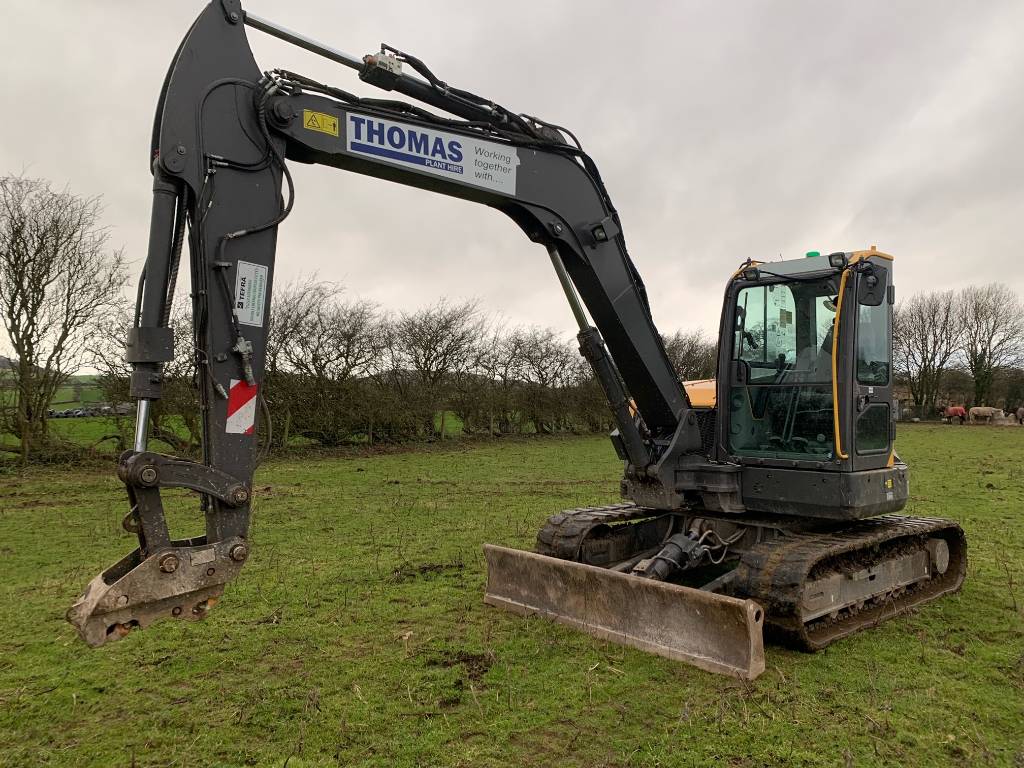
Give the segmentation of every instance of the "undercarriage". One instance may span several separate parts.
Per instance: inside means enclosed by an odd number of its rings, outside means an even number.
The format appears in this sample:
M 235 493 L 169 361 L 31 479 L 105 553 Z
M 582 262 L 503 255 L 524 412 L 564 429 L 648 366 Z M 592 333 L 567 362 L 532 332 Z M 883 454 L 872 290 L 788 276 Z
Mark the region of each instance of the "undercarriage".
M 752 679 L 764 669 L 761 631 L 772 640 L 806 651 L 819 651 L 834 641 L 876 625 L 959 588 L 966 573 L 966 543 L 963 531 L 954 521 L 891 514 L 850 523 L 790 517 L 708 514 L 704 511 L 671 513 L 629 503 L 568 510 L 552 516 L 538 534 L 535 554 L 488 547 L 488 602 L 524 614 L 540 614 L 607 639 Z M 586 576 L 571 575 L 552 587 L 570 563 L 581 565 Z M 538 576 L 539 561 L 550 560 L 551 566 Z M 680 623 L 679 614 L 693 613 L 693 620 Z M 622 576 L 634 583 L 628 588 L 621 583 Z M 572 599 L 577 587 L 583 599 Z

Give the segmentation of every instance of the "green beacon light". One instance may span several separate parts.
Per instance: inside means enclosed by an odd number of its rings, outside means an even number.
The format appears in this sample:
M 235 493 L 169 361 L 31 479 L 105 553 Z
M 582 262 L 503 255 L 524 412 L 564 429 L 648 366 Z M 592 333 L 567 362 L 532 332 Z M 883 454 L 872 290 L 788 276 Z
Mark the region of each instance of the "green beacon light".
M 804 255 L 808 258 L 811 258 L 820 256 L 821 255 L 820 251 L 809 251 Z

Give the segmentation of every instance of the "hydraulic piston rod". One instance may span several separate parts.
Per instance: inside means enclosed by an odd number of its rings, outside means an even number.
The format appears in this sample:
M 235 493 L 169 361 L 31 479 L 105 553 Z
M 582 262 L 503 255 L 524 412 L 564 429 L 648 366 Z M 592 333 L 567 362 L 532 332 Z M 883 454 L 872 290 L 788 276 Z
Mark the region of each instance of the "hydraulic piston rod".
M 356 70 L 361 70 L 364 65 L 363 59 L 346 53 L 294 31 L 288 29 L 268 20 L 246 11 L 244 17 L 245 24 L 255 29 Z
M 580 330 L 577 336 L 581 353 L 590 364 L 605 394 L 615 420 L 618 434 L 613 436 L 613 441 L 636 471 L 641 472 L 651 463 L 650 454 L 630 409 L 630 401 L 614 363 L 597 329 L 589 323 L 585 310 L 577 294 L 556 246 L 548 244 L 547 249 L 553 266 Z
M 548 245 L 547 250 L 558 279 L 580 330 L 583 331 L 590 327 L 586 313 L 573 285 L 557 248 L 553 245 Z
M 245 24 L 253 28 L 358 71 L 362 80 L 385 90 L 392 90 L 471 121 L 489 121 L 495 118 L 495 112 L 486 104 L 473 102 L 453 97 L 444 84 L 432 84 L 420 78 L 401 71 L 401 60 L 380 54 L 391 63 L 382 70 L 374 65 L 374 57 L 360 58 L 344 52 L 254 14 L 245 12 L 244 17 Z
M 137 415 L 135 428 L 134 449 L 137 452 L 143 452 L 147 450 L 148 446 L 148 430 L 151 405 L 151 400 L 147 399 L 139 399 L 137 407 Z

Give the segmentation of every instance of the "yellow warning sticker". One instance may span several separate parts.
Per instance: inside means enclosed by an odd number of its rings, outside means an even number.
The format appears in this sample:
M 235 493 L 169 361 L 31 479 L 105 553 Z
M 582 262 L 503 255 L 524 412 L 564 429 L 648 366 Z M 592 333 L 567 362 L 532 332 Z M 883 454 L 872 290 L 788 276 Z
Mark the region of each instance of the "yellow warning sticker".
M 303 125 L 307 129 L 324 133 L 337 137 L 339 136 L 339 122 L 337 117 L 324 113 L 306 109 L 303 112 Z

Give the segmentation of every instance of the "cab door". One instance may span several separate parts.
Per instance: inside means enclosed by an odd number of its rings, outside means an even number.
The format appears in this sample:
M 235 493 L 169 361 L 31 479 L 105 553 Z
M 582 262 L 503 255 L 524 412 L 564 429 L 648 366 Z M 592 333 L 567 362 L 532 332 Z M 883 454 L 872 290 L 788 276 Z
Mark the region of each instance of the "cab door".
M 852 343 L 850 423 L 852 427 L 851 458 L 854 470 L 876 469 L 887 466 L 892 455 L 895 430 L 893 402 L 892 347 L 892 315 L 894 296 L 891 280 L 891 262 L 876 257 L 867 260 L 868 268 L 857 272 L 855 314 L 855 326 Z
M 719 416 L 722 438 L 720 444 L 727 460 L 766 466 L 833 468 L 835 441 L 835 419 L 832 368 L 832 336 L 836 311 L 837 275 L 827 272 L 791 280 L 767 282 L 738 281 L 727 298 L 734 318 L 733 327 L 720 346 L 729 356 L 719 367 Z

